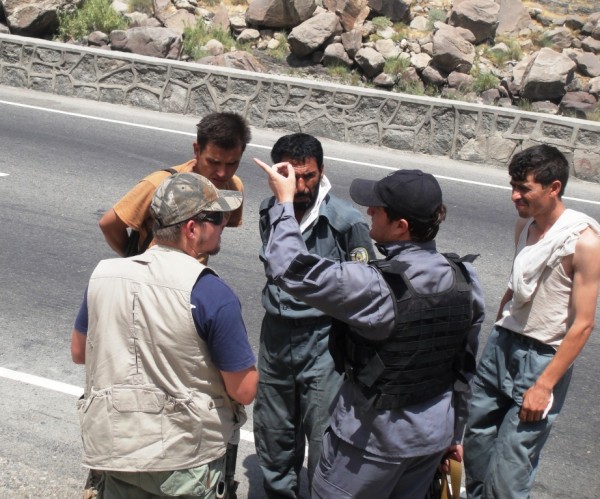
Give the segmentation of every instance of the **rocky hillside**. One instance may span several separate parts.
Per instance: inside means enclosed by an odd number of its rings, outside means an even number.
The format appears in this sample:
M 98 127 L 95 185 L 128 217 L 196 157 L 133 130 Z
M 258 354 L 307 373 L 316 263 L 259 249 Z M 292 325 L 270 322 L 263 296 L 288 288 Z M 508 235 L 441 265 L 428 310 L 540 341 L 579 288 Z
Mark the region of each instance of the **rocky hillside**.
M 538 0 L 536 4 L 516 0 L 412 0 L 300 0 L 241 0 L 145 0 L 0 0 L 0 31 L 21 35 L 61 39 L 69 42 L 165 58 L 188 60 L 249 70 L 331 80 L 352 85 L 373 86 L 395 92 L 422 94 L 596 120 L 600 121 L 600 5 L 586 0 Z

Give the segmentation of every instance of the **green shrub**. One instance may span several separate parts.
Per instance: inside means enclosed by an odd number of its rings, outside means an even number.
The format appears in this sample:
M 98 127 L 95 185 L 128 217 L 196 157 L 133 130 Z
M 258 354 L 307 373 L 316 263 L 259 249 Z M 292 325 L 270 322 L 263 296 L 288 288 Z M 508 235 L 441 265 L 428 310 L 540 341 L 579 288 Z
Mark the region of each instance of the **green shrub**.
M 185 27 L 183 34 L 183 53 L 194 60 L 198 60 L 206 55 L 203 46 L 211 39 L 216 39 L 222 43 L 226 51 L 230 50 L 236 44 L 230 33 L 220 28 L 208 25 L 202 18 L 198 18 L 195 27 Z
M 517 103 L 518 108 L 523 111 L 530 112 L 532 111 L 532 102 L 526 99 L 520 99 Z
M 267 49 L 267 53 L 278 61 L 282 61 L 286 59 L 290 52 L 289 49 L 289 45 L 287 39 L 287 34 L 284 32 L 279 32 L 274 34 L 274 38 L 278 40 L 280 43 L 278 47 L 274 49 Z
M 600 121 L 600 105 L 595 107 L 597 108 L 596 109 L 587 115 L 587 119 L 591 121 Z
M 480 72 L 474 79 L 472 87 L 475 92 L 480 93 L 487 90 L 494 88 L 498 85 L 500 81 L 498 77 L 497 77 L 491 73 Z
M 398 90 L 403 93 L 421 96 L 425 95 L 425 89 L 423 85 L 418 82 L 409 82 L 399 81 L 397 85 Z
M 591 121 L 595 121 L 600 122 L 600 104 L 599 102 L 596 106 L 595 110 L 592 112 L 587 114 L 587 119 Z
M 386 59 L 384 67 L 384 72 L 389 75 L 393 76 L 401 74 L 402 72 L 410 66 L 410 59 L 397 57 L 398 58 Z
M 446 11 L 438 8 L 432 8 L 427 12 L 428 22 L 428 29 L 433 31 L 434 24 L 438 21 L 445 22 L 447 15 Z
M 533 31 L 531 34 L 530 38 L 535 47 L 540 48 L 548 47 L 552 48 L 555 44 L 546 32 Z
M 67 12 L 59 12 L 58 17 L 59 23 L 58 34 L 57 38 L 61 40 L 73 39 L 78 40 L 82 39 L 90 33 L 94 31 L 100 31 L 107 34 L 114 30 L 125 29 L 128 25 L 128 20 L 111 7 L 111 0 L 85 0 L 80 8 Z
M 384 29 L 389 27 L 393 25 L 390 19 L 384 16 L 377 16 L 379 17 L 374 17 L 371 21 L 376 28 L 377 29 Z
M 345 81 L 349 76 L 350 72 L 350 68 L 344 64 L 336 63 L 332 63 L 327 66 L 327 72 L 330 77 Z
M 129 0 L 129 12 L 135 12 L 135 11 L 147 14 L 151 16 L 154 12 L 153 0 Z
M 486 47 L 483 52 L 485 57 L 498 66 L 502 66 L 508 61 L 520 61 L 522 57 L 522 52 L 521 47 L 517 40 L 506 37 L 497 37 L 495 40 L 496 43 L 503 43 L 508 47 L 508 51 L 506 52 L 498 50 L 493 50 L 493 47 Z
M 398 22 L 393 25 L 394 32 L 395 32 L 391 39 L 397 43 L 403 39 L 408 38 L 411 30 L 409 26 L 401 22 Z

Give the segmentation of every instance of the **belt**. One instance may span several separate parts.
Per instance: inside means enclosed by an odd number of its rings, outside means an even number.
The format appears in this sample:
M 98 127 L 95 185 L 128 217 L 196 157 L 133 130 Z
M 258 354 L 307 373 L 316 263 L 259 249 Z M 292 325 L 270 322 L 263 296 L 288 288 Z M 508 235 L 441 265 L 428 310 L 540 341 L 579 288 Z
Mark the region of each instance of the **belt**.
M 290 318 L 281 316 L 277 316 L 270 314 L 268 314 L 270 318 L 275 321 L 280 322 L 289 326 L 294 327 L 304 327 L 323 324 L 331 323 L 332 319 L 330 316 L 309 317 L 303 318 Z
M 549 352 L 554 353 L 557 351 L 551 346 L 545 344 L 538 340 L 514 331 L 501 327 L 499 327 L 500 330 L 510 334 L 515 339 L 521 343 L 530 347 L 532 347 L 539 351 L 544 352 Z

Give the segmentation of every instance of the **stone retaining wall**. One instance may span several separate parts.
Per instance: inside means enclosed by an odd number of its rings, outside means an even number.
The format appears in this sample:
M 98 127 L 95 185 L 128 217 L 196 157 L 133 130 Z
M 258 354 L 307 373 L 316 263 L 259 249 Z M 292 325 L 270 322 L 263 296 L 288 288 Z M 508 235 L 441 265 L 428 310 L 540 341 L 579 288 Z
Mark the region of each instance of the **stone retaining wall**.
M 10 35 L 0 35 L 0 85 L 27 88 L 39 91 L 167 112 L 202 116 L 211 111 L 233 111 L 243 114 L 254 127 L 285 131 L 300 131 L 335 140 L 367 144 L 418 153 L 447 156 L 453 159 L 504 167 L 511 155 L 524 147 L 540 143 L 556 145 L 566 154 L 577 178 L 600 182 L 600 123 L 429 97 L 414 96 L 372 89 L 358 88 L 302 79 L 242 71 L 115 52 Z

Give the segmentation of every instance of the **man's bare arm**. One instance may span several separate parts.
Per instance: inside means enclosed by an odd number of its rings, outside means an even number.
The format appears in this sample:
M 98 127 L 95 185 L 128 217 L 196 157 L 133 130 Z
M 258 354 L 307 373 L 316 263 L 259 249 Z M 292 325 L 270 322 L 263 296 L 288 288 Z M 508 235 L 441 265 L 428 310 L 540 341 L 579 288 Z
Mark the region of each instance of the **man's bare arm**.
M 506 304 L 512 299 L 513 295 L 513 290 L 509 289 L 507 289 L 502 299 L 501 299 L 496 318 L 496 322 L 497 321 L 501 319 L 503 310 Z
M 77 364 L 85 364 L 85 355 L 86 339 L 87 339 L 86 335 L 74 328 L 72 331 L 71 346 L 71 354 L 73 362 Z
M 521 421 L 537 421 L 541 419 L 544 410 L 548 405 L 552 391 L 554 387 L 573 363 L 585 345 L 594 326 L 594 320 L 600 280 L 600 238 L 591 229 L 587 229 L 581 235 L 577 243 L 573 260 L 573 285 L 571 299 L 573 322 L 552 360 L 533 386 L 525 392 L 523 403 L 520 414 Z
M 513 257 L 513 261 L 516 256 L 518 243 L 521 233 L 523 230 L 529 219 L 518 218 L 515 225 L 514 237 L 515 253 Z M 500 302 L 496 318 L 497 322 L 502 316 L 502 312 L 506 304 L 511 300 L 513 296 L 513 292 L 511 289 L 507 289 L 503 297 Z
M 226 390 L 230 397 L 241 404 L 248 405 L 254 400 L 257 391 L 258 377 L 258 372 L 254 366 L 245 370 L 237 372 L 220 371 L 225 384 Z
M 100 220 L 99 223 L 100 228 L 108 244 L 115 252 L 121 256 L 125 256 L 125 251 L 127 246 L 128 238 L 127 226 L 118 216 L 112 208 L 104 214 Z

